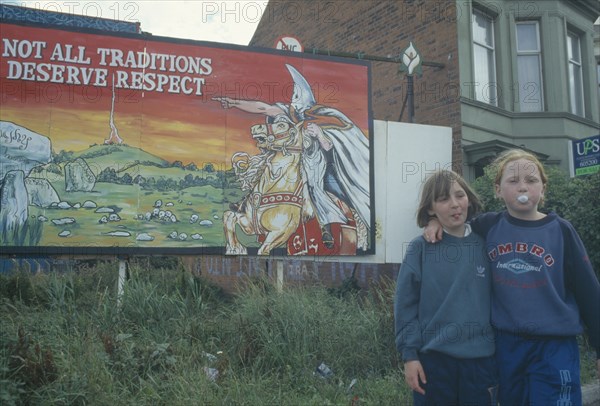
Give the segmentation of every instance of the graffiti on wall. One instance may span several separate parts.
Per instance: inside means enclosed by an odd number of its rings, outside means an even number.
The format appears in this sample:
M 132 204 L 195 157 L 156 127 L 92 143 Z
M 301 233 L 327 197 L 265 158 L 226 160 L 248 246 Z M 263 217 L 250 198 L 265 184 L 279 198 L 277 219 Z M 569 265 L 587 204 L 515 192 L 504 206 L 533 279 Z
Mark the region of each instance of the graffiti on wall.
M 281 261 L 283 282 L 286 286 L 314 284 L 322 286 L 334 287 L 339 286 L 350 279 L 354 279 L 361 288 L 367 289 L 372 286 L 383 283 L 392 283 L 396 280 L 399 269 L 399 264 L 352 263 L 346 262 L 308 261 L 299 259 L 271 260 L 263 260 L 259 257 L 202 256 L 204 257 L 186 257 L 186 268 L 195 273 L 203 276 L 225 288 L 232 291 L 237 289 L 249 280 L 262 278 L 277 279 L 277 262 Z
M 8 253 L 94 253 L 98 252 L 255 255 L 357 255 L 373 252 L 373 217 L 372 122 L 370 113 L 368 64 L 229 45 L 203 43 L 144 35 L 88 32 L 2 23 L 0 74 L 1 103 L 0 132 L 0 239 Z

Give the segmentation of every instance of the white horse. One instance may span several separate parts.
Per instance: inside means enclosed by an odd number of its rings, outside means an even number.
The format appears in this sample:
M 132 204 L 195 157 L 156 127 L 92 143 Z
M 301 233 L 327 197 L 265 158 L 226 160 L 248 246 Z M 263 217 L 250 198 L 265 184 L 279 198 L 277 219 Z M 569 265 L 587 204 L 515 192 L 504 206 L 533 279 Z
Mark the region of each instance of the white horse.
M 257 255 L 269 255 L 273 249 L 284 245 L 296 230 L 302 219 L 304 200 L 303 192 L 304 184 L 302 173 L 302 123 L 294 124 L 285 121 L 271 124 L 254 125 L 251 129 L 252 136 L 262 153 L 249 158 L 246 154 L 235 154 L 232 158 L 234 169 L 242 183 L 242 189 L 250 191 L 237 210 L 227 210 L 223 216 L 227 255 L 247 255 L 247 249 L 238 239 L 236 235 L 237 224 L 245 234 L 259 236 L 262 242 Z M 245 155 L 246 159 L 238 160 Z

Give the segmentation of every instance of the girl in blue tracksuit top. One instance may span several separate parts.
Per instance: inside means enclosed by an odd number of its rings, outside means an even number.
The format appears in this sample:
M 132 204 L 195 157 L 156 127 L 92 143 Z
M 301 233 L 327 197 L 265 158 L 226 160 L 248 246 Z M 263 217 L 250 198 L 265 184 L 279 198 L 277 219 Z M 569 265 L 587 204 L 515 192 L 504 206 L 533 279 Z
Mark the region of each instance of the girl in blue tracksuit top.
M 423 187 L 416 223 L 421 227 L 426 225 L 430 216 L 435 216 L 443 226 L 444 234 L 440 244 L 429 244 L 421 235 L 411 241 L 399 272 L 394 304 L 396 344 L 404 362 L 405 380 L 412 390 L 414 405 L 496 405 L 497 377 L 494 355 L 494 334 L 490 322 L 491 276 L 483 239 L 471 231 L 465 221 L 482 208 L 478 198 L 461 177 L 454 172 L 442 170 L 429 177 Z
M 600 287 L 581 239 L 571 224 L 554 213 L 544 214 L 537 210 L 546 190 L 547 178 L 542 165 L 534 155 L 521 150 L 509 150 L 497 158 L 495 163 L 498 170 L 495 182 L 496 195 L 505 202 L 506 211 L 501 213 L 486 213 L 474 219 L 471 224 L 474 231 L 485 237 L 487 254 L 491 264 L 493 278 L 492 293 L 492 323 L 497 332 L 496 341 L 496 358 L 499 370 L 499 400 L 501 405 L 578 405 L 582 403 L 580 381 L 579 353 L 576 336 L 582 333 L 585 324 L 592 345 L 600 356 Z M 425 230 L 425 236 L 429 241 L 438 229 L 430 226 Z M 597 365 L 600 377 L 600 358 Z

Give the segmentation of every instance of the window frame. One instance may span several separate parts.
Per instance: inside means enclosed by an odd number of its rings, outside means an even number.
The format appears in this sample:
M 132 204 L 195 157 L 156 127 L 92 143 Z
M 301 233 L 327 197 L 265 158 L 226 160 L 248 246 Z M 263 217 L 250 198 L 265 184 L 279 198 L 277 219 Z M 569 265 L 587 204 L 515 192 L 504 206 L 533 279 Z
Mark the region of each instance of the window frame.
M 516 57 L 517 77 L 519 100 L 519 112 L 545 112 L 544 89 L 543 62 L 540 26 L 540 21 L 533 19 L 528 20 L 523 20 L 515 21 L 515 47 Z M 525 103 L 526 98 L 521 96 L 525 91 L 521 83 L 519 70 L 520 70 L 520 56 L 530 57 L 531 56 L 537 56 L 538 71 L 539 83 L 536 84 L 539 86 L 539 103 L 535 105 L 539 105 L 539 109 L 533 110 L 523 108 L 530 105 L 529 103 Z M 520 43 L 519 38 L 519 25 L 531 25 L 531 24 L 535 25 L 536 41 L 536 50 L 520 50 L 519 47 Z
M 496 50 L 495 18 L 480 8 L 472 7 L 470 27 L 471 37 L 472 67 L 474 87 L 474 91 L 473 96 L 474 100 L 494 106 L 498 107 L 498 84 Z M 482 83 L 481 78 L 476 75 L 477 70 L 475 58 L 476 52 L 476 47 L 482 48 L 491 53 L 491 66 L 488 66 L 487 77 L 484 79 L 485 83 Z M 491 45 L 483 42 L 475 38 L 474 31 L 474 25 L 476 14 L 481 17 L 485 18 L 490 24 L 491 41 Z M 488 89 L 485 96 L 483 90 L 487 83 Z M 490 77 L 494 80 L 489 81 Z
M 578 88 L 574 89 L 571 85 L 570 79 L 568 82 L 569 84 L 569 111 L 573 114 L 583 117 L 585 116 L 585 88 L 583 83 L 584 79 L 583 74 L 583 58 L 581 45 L 582 41 L 581 35 L 572 29 L 568 29 L 566 37 L 567 47 L 567 61 L 568 65 L 567 74 L 571 76 L 571 68 L 578 69 L 579 73 L 579 82 L 572 84 Z M 578 49 L 579 60 L 574 59 L 571 44 L 571 38 L 576 39 L 576 45 Z M 580 106 L 581 111 L 578 111 L 578 106 Z M 578 94 L 574 94 L 578 90 Z M 579 100 L 575 100 L 578 96 Z

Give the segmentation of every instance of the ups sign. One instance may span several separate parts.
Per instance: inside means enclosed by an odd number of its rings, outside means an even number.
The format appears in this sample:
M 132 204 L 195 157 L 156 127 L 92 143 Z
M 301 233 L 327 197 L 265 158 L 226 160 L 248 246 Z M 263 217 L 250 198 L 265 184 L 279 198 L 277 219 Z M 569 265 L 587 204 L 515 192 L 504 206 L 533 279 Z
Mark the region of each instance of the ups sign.
M 571 176 L 576 176 L 595 173 L 600 170 L 600 135 L 593 136 L 570 142 L 570 146 L 571 152 L 570 156 L 571 160 Z

